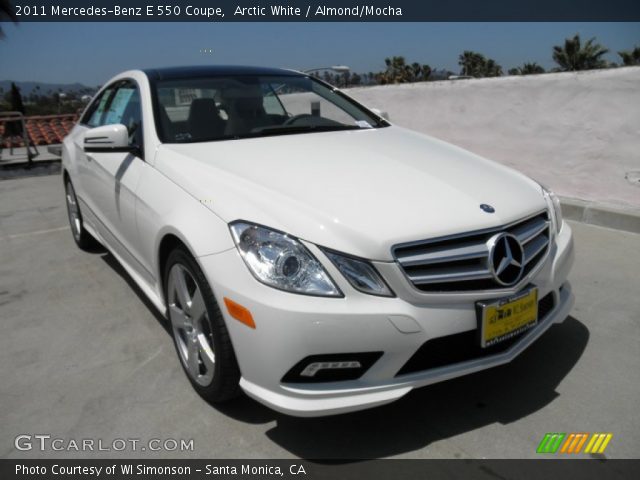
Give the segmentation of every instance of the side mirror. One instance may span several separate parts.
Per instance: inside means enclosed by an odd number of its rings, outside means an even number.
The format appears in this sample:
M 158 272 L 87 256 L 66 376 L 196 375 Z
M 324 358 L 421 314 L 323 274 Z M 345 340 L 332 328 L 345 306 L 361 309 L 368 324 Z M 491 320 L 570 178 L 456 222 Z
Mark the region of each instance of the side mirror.
M 121 124 L 113 124 L 93 128 L 87 131 L 84 136 L 84 151 L 97 153 L 101 152 L 105 153 L 112 152 L 132 152 L 139 147 L 129 145 L 129 135 L 127 127 Z
M 390 120 L 388 112 L 375 108 L 370 108 L 371 111 L 377 115 L 387 120 Z

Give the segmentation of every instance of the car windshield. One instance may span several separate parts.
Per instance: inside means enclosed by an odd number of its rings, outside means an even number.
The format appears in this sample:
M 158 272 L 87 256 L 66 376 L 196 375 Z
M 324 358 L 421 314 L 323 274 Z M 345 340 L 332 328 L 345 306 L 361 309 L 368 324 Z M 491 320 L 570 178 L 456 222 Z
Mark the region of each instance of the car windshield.
M 160 138 L 164 143 L 186 143 L 327 131 L 376 128 L 389 125 L 381 119 L 331 87 L 310 77 L 300 75 L 282 76 L 260 75 L 239 75 L 174 79 L 157 81 L 153 89 L 157 120 L 156 124 Z

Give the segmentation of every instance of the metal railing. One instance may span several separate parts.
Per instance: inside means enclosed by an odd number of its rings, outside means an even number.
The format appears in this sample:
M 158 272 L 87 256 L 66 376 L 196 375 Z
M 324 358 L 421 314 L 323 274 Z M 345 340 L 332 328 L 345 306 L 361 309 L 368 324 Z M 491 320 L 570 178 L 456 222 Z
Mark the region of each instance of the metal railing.
M 25 117 L 21 112 L 15 111 L 10 111 L 6 112 L 0 112 L 0 123 L 4 123 L 5 127 L 5 134 L 7 130 L 7 124 L 10 123 L 20 122 L 21 128 L 21 135 L 13 135 L 9 136 L 10 142 L 10 152 L 13 156 L 13 143 L 11 139 L 17 136 L 21 136 L 27 153 L 28 164 L 28 168 L 31 168 L 34 158 L 39 155 L 39 153 L 36 145 L 33 145 L 35 152 L 34 154 L 31 150 L 30 139 L 26 126 Z M 1 143 L 3 143 L 4 137 L 4 133 Z

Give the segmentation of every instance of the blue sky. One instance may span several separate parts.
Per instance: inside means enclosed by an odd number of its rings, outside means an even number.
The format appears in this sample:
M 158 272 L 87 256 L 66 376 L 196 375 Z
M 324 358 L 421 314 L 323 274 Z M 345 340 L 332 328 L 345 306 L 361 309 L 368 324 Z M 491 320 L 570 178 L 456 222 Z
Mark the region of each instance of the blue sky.
M 535 61 L 547 68 L 552 67 L 551 50 L 553 45 L 562 43 L 564 38 L 579 32 L 583 38 L 597 37 L 598 42 L 611 49 L 608 60 L 619 61 L 616 51 L 640 45 L 640 23 L 22 23 L 16 26 L 3 22 L 6 38 L 0 41 L 0 80 L 37 81 L 56 83 L 80 82 L 92 86 L 100 84 L 113 75 L 124 69 L 176 65 L 213 64 L 247 64 L 303 69 L 334 64 L 347 64 L 356 72 L 378 71 L 383 69 L 385 56 L 402 55 L 410 60 L 458 72 L 457 55 L 466 49 L 478 51 L 498 61 L 505 70 L 526 61 Z M 201 53 L 205 49 L 213 49 L 213 54 Z

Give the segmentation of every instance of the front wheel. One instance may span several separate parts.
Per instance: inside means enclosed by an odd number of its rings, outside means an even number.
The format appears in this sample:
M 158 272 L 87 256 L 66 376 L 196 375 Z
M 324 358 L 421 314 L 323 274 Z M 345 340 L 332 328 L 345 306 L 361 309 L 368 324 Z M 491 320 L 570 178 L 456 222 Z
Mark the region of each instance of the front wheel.
M 84 227 L 83 219 L 78 202 L 78 200 L 71 180 L 67 177 L 64 182 L 65 188 L 66 204 L 71 231 L 75 242 L 80 249 L 85 250 L 90 250 L 96 247 L 98 243 L 86 230 Z
M 207 280 L 192 256 L 184 249 L 178 248 L 169 255 L 165 270 L 165 288 L 169 317 L 174 344 L 183 368 L 194 388 L 205 399 L 213 403 L 227 401 L 237 396 L 240 392 L 239 387 L 240 372 L 235 355 L 223 317 Z

